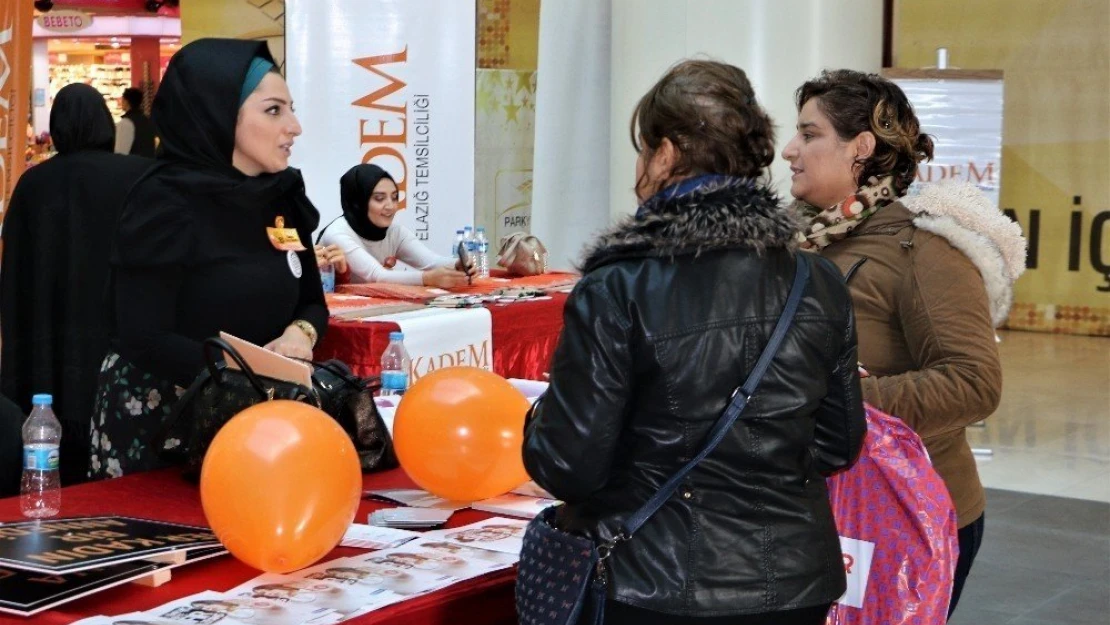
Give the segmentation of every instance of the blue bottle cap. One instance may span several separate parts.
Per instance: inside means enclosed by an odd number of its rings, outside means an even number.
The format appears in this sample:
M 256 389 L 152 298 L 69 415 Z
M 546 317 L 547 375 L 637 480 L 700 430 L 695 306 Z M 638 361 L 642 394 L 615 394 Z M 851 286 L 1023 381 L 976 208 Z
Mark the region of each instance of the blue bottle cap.
M 51 394 L 34 394 L 32 400 L 32 405 L 52 405 L 53 400 Z
M 404 335 L 403 332 L 390 332 L 389 337 L 390 341 L 400 341 L 404 339 Z

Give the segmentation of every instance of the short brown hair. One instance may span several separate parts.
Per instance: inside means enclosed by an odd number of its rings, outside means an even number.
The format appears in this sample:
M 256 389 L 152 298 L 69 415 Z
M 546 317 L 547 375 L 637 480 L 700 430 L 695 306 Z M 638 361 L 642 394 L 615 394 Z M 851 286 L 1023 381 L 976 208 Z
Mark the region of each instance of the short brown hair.
M 858 164 L 862 167 L 857 177 L 858 184 L 872 177 L 893 176 L 896 195 L 903 195 L 915 178 L 918 162 L 933 159 L 934 142 L 930 136 L 921 132 L 919 121 L 905 93 L 893 82 L 878 75 L 842 69 L 822 72 L 820 76 L 803 84 L 795 93 L 797 107 L 799 112 L 809 100 L 816 99 L 818 108 L 828 118 L 841 140 L 848 141 L 866 131 L 872 132 L 876 138 L 876 145 L 873 155 Z
M 707 60 L 685 60 L 672 67 L 639 101 L 632 114 L 630 129 L 632 143 L 637 152 L 646 149 L 649 154 L 660 146 L 665 137 L 681 152 L 671 176 L 710 173 L 755 178 L 765 174 L 775 155 L 773 122 L 756 100 L 753 89 L 744 71 L 733 65 Z

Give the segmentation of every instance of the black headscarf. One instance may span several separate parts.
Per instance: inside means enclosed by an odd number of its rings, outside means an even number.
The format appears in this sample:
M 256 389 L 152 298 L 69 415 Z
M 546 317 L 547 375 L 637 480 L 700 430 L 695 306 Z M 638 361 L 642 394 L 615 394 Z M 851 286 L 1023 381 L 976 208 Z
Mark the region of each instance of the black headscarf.
M 59 154 L 64 154 L 85 150 L 113 151 L 115 139 L 115 127 L 114 122 L 103 96 L 94 87 L 80 83 L 74 83 L 63 87 L 55 97 L 50 115 L 49 128 L 52 140 Z
M 243 205 L 268 204 L 289 193 L 298 216 L 298 225 L 314 231 L 319 222 L 319 214 L 303 193 L 303 180 L 298 170 L 290 168 L 275 174 L 245 175 L 232 165 L 241 90 L 251 61 L 257 56 L 273 63 L 273 58 L 264 42 L 212 38 L 197 40 L 183 47 L 172 57 L 153 103 L 152 118 L 161 141 L 159 158 L 164 164 L 153 173 L 167 183 L 188 192 L 220 196 L 222 202 Z
M 388 229 L 379 227 L 373 224 L 368 217 L 368 203 L 375 187 L 384 177 L 394 181 L 391 175 L 380 167 L 370 164 L 360 164 L 349 169 L 340 179 L 341 203 L 345 219 L 354 231 L 362 238 L 373 241 L 384 240 Z

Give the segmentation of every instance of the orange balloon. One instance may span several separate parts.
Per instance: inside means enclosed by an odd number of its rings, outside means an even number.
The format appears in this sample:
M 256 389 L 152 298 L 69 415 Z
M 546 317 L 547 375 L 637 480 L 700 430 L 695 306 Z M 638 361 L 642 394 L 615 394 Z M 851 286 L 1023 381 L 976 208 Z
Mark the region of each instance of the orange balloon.
M 328 414 L 307 404 L 286 400 L 266 401 L 242 411 L 220 429 L 206 453 L 201 472 L 200 490 L 203 510 L 215 535 L 236 558 L 264 572 L 285 573 L 312 565 L 335 547 L 354 519 L 361 498 L 362 478 L 357 452 L 345 431 Z
M 401 465 L 414 482 L 431 493 L 450 500 L 473 501 L 501 495 L 529 480 L 522 461 L 522 443 L 524 418 L 530 406 L 523 394 L 499 375 L 474 367 L 452 367 L 437 370 L 424 376 L 411 387 L 400 401 L 396 413 L 393 432 L 395 449 Z

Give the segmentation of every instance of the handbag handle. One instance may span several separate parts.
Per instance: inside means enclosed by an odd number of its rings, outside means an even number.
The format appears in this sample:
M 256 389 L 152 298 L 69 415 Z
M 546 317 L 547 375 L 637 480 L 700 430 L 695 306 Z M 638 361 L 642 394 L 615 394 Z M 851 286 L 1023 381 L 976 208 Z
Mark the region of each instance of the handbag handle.
M 202 347 L 204 351 L 205 365 L 212 379 L 219 383 L 221 370 L 219 366 L 221 351 L 231 358 L 238 366 L 252 387 L 258 392 L 261 399 L 270 399 L 271 395 L 253 370 L 246 362 L 241 355 L 233 346 L 223 339 L 218 337 L 209 337 L 203 341 Z
M 502 237 L 500 243 L 500 247 L 498 255 L 506 257 L 510 255 L 523 238 L 525 233 L 521 232 L 516 232 Z
M 313 366 L 314 371 L 313 376 L 315 384 L 317 382 L 315 372 L 321 370 L 327 371 L 337 378 L 346 386 L 353 390 L 360 391 L 367 387 L 373 390 L 380 388 L 380 381 L 378 377 L 367 378 L 364 380 L 355 375 L 341 363 L 337 366 L 336 361 L 332 360 L 321 362 L 310 361 L 298 359 Z
M 599 547 L 599 554 L 604 560 L 617 542 L 630 538 L 674 493 L 688 473 L 717 447 L 745 408 L 758 387 L 786 335 L 798 309 L 810 272 L 806 253 L 798 251 L 796 255 L 796 274 L 783 311 L 778 320 L 771 336 L 756 364 L 743 384 L 734 391 L 730 403 L 708 434 L 708 441 L 699 454 L 687 463 L 654 494 L 652 498 L 623 523 L 620 531 L 614 539 Z

